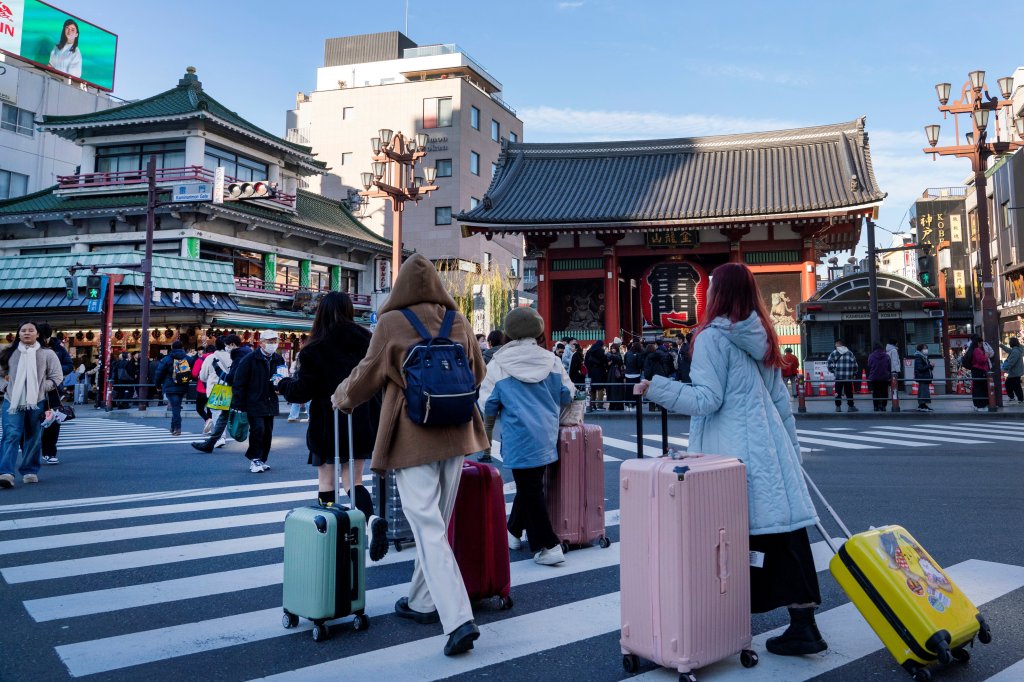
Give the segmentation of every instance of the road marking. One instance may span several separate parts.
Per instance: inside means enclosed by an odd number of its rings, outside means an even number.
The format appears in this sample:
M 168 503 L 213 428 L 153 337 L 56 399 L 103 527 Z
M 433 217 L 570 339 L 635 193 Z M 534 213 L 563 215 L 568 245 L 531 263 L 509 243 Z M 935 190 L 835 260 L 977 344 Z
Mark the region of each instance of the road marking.
M 916 436 L 916 432 L 943 434 L 957 436 L 971 436 L 988 440 L 1016 442 L 1020 442 L 1021 438 L 1002 435 L 996 435 L 985 431 L 983 427 L 976 430 L 970 430 L 958 427 L 937 426 L 919 427 L 891 427 L 879 426 L 873 428 L 889 431 L 895 430 L 911 432 L 911 437 Z
M 917 447 L 930 445 L 929 443 L 919 442 L 908 440 L 897 440 L 845 434 L 832 434 L 827 432 L 804 429 L 796 429 L 797 435 L 820 436 L 850 440 L 860 442 Z M 836 447 L 846 447 L 850 444 L 842 440 L 832 441 Z
M 985 424 L 984 426 L 985 430 L 1001 434 L 1024 436 L 1024 429 L 1000 425 Z M 956 426 L 966 427 L 977 426 L 978 422 L 972 423 L 964 423 L 956 423 Z
M 286 630 L 280 625 L 281 609 L 277 607 L 237 615 L 59 646 L 56 651 L 73 677 L 117 670 L 127 667 L 289 635 L 298 630 L 309 630 L 310 624 L 304 621 L 296 630 Z M 513 587 L 617 565 L 619 558 L 619 545 L 615 543 L 607 549 L 595 548 L 570 553 L 569 558 L 563 565 L 555 568 L 538 565 L 531 559 L 511 563 Z M 393 613 L 394 601 L 408 592 L 408 584 L 399 584 L 367 591 L 366 615 L 373 617 Z M 540 622 L 532 622 L 520 636 L 535 636 L 542 631 L 546 641 L 551 634 L 551 629 Z M 575 622 L 565 633 L 579 640 L 579 624 Z M 393 663 L 404 667 L 406 663 L 396 659 L 384 660 L 377 658 L 374 665 Z M 375 676 L 379 679 L 398 679 L 379 669 Z M 611 595 L 616 601 L 614 627 L 618 627 L 617 595 Z M 585 610 L 579 615 L 586 618 L 585 601 L 576 603 Z M 443 644 L 431 648 L 436 658 Z M 415 666 L 398 677 L 408 678 Z M 346 678 L 350 669 L 346 662 Z M 523 654 L 532 649 L 522 649 Z M 443 636 L 432 639 L 444 640 Z
M 799 436 L 800 443 L 810 443 L 832 447 L 839 447 L 845 449 L 865 450 L 870 449 L 882 449 L 878 446 L 856 443 L 842 443 L 838 445 L 835 441 L 803 436 Z M 827 435 L 832 436 L 832 434 Z
M 669 437 L 668 440 L 670 444 L 681 445 L 688 448 L 689 446 L 689 438 Z M 644 435 L 645 440 L 650 440 L 660 442 L 661 438 L 659 435 Z M 801 452 L 817 452 L 822 450 L 818 448 L 810 448 L 801 446 Z
M 991 677 L 987 678 L 986 682 L 1019 682 L 1024 679 L 1024 659 L 1008 667 Z
M 956 438 L 949 436 L 926 436 L 915 433 L 911 436 L 916 440 L 938 441 L 944 443 L 979 444 L 991 444 L 991 441 L 972 439 Z M 872 429 L 864 432 L 865 435 L 877 435 L 886 436 L 897 435 L 894 433 L 890 433 L 882 429 L 887 427 L 872 427 Z M 890 427 L 895 432 L 902 432 L 904 427 Z
M 819 627 L 829 644 L 829 649 L 821 655 L 794 657 L 762 655 L 755 673 L 758 679 L 799 682 L 817 677 L 882 649 L 883 645 L 851 602 L 818 614 L 816 618 Z M 1024 586 L 1024 567 L 989 562 L 972 559 L 948 568 L 947 572 L 975 605 L 979 606 Z M 703 682 L 750 682 L 752 672 L 741 667 L 737 655 L 697 671 L 698 678 Z M 660 668 L 629 679 L 634 680 L 678 680 L 678 672 Z M 754 637 L 752 648 L 763 652 L 765 640 L 784 632 L 784 626 Z
M 629 453 L 635 457 L 637 449 L 636 441 L 629 441 L 607 436 L 603 437 L 605 446 L 614 448 Z M 663 454 L 660 447 L 644 445 L 643 450 L 645 457 L 659 457 Z

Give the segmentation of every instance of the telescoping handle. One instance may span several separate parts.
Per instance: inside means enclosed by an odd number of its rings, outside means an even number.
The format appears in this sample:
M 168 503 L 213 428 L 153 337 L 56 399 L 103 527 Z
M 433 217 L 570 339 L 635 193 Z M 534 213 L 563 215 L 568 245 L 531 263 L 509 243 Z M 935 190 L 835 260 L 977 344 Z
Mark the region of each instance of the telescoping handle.
M 334 459 L 335 479 L 334 484 L 336 504 L 340 502 L 341 496 L 341 492 L 339 479 L 341 471 L 340 452 L 340 434 L 339 410 L 334 409 L 334 440 L 335 444 L 334 453 Z M 350 501 L 354 509 L 354 488 L 357 483 L 355 477 L 354 456 L 353 423 L 353 417 L 351 413 L 347 414 L 348 423 L 348 439 L 350 482 L 352 489 L 352 498 Z
M 852 534 L 848 528 L 840 518 L 837 513 L 827 500 L 806 471 L 801 467 L 803 475 L 809 487 L 822 503 L 828 512 L 835 521 L 847 539 L 851 538 Z M 838 550 L 830 535 L 819 522 L 815 525 L 825 541 L 833 552 L 837 554 Z

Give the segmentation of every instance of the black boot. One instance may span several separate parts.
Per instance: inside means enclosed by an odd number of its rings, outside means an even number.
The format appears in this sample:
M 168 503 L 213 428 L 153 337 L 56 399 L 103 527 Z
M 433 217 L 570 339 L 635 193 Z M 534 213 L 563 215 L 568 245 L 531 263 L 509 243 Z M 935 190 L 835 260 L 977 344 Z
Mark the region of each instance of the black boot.
M 822 638 L 814 619 L 815 607 L 789 608 L 791 624 L 782 635 L 767 639 L 765 648 L 771 653 L 783 656 L 795 656 L 819 653 L 827 649 L 827 644 Z

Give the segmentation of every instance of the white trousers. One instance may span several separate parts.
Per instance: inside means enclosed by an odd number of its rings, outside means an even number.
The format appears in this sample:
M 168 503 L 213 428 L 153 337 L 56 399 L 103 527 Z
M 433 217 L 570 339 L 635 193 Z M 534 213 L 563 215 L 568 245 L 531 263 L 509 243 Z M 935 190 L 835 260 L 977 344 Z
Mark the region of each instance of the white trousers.
M 437 611 L 446 636 L 473 617 L 471 606 L 461 573 L 447 539 L 447 529 L 457 495 L 464 457 L 458 456 L 442 461 L 396 470 L 396 478 L 403 509 L 415 540 L 416 556 L 407 604 L 411 609 L 421 612 Z

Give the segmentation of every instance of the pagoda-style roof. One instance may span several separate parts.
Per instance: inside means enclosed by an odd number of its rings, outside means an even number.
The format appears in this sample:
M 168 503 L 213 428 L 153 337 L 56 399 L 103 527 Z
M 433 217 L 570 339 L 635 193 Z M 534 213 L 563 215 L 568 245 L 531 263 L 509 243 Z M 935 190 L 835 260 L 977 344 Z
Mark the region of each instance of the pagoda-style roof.
M 296 213 L 285 212 L 243 201 L 229 201 L 222 204 L 205 203 L 166 205 L 157 210 L 160 215 L 171 211 L 200 210 L 316 239 L 330 237 L 342 242 L 380 252 L 390 252 L 391 243 L 362 224 L 343 203 L 305 190 L 299 190 L 296 197 Z M 0 201 L 0 223 L 32 222 L 113 215 L 144 215 L 146 210 L 146 195 L 141 193 L 57 195 L 54 187 L 13 199 Z
M 477 207 L 457 216 L 465 233 L 512 232 L 525 233 L 558 230 L 692 226 L 716 229 L 728 224 L 798 221 L 808 218 L 847 217 L 878 205 L 885 195 L 878 187 L 873 173 L 864 117 L 847 123 L 759 133 L 657 140 L 505 145 L 489 190 Z
M 83 137 L 82 131 L 170 121 L 186 121 L 192 119 L 203 119 L 287 152 L 296 157 L 297 161 L 317 172 L 323 172 L 326 168 L 325 162 L 314 159 L 311 147 L 294 143 L 279 137 L 253 124 L 220 103 L 204 91 L 193 67 L 189 67 L 176 87 L 151 97 L 113 108 L 80 115 L 60 116 L 44 116 L 40 128 L 70 140 Z

